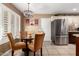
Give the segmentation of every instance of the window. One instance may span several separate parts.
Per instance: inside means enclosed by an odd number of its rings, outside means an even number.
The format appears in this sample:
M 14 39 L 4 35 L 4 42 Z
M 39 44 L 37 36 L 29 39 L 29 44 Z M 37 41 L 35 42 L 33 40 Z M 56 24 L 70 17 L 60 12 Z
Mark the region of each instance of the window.
M 8 42 L 7 36 L 6 33 L 8 32 L 12 32 L 14 38 L 19 38 L 20 26 L 20 16 L 8 8 L 1 4 L 0 5 L 0 44 L 2 44 Z

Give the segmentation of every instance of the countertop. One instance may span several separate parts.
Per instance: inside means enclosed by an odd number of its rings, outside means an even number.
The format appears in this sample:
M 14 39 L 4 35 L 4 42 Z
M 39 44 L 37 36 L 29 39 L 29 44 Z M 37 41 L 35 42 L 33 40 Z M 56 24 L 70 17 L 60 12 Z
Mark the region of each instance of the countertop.
M 73 36 L 78 37 L 79 37 L 79 34 L 73 34 Z
M 79 31 L 75 31 L 77 30 L 73 31 L 67 31 L 70 32 L 79 32 Z

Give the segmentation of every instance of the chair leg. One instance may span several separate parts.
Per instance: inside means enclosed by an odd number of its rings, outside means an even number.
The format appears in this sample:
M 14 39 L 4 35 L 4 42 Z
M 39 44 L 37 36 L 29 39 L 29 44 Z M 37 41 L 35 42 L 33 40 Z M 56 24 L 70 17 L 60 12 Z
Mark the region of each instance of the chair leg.
M 14 50 L 12 50 L 12 56 L 14 56 Z
M 35 53 L 34 51 L 34 55 L 35 57 Z
M 41 57 L 42 55 L 42 49 L 41 47 L 40 51 Z

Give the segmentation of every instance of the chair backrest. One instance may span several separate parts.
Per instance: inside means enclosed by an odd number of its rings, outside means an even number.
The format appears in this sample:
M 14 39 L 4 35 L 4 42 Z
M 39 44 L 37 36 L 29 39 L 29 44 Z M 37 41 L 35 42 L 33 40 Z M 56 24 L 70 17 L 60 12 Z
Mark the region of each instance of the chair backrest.
M 21 31 L 20 33 L 21 41 L 24 41 L 22 39 L 26 37 L 27 36 L 27 32 L 25 31 Z
M 7 33 L 7 35 L 9 39 L 11 46 L 12 49 L 14 49 L 15 42 L 13 37 L 12 33 Z
M 44 38 L 45 34 L 46 33 L 40 32 L 38 33 L 36 33 L 35 35 L 34 48 L 35 52 L 36 51 L 41 48 L 42 48 Z

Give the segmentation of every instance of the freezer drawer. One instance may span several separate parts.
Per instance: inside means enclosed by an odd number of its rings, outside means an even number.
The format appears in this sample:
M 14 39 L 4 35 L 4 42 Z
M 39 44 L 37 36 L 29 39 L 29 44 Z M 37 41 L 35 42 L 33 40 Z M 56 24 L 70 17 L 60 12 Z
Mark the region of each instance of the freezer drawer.
M 55 43 L 57 45 L 67 45 L 68 43 L 68 36 L 56 36 Z

